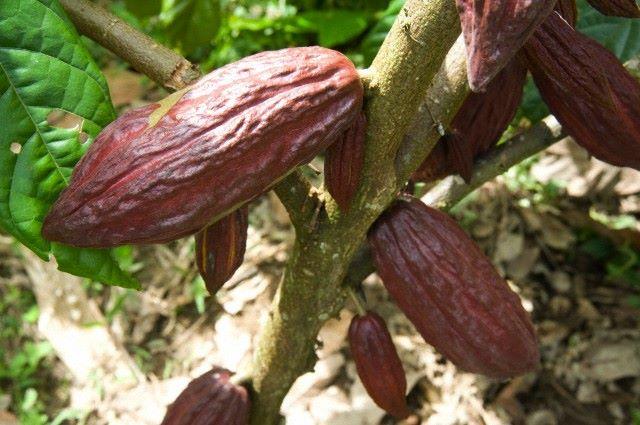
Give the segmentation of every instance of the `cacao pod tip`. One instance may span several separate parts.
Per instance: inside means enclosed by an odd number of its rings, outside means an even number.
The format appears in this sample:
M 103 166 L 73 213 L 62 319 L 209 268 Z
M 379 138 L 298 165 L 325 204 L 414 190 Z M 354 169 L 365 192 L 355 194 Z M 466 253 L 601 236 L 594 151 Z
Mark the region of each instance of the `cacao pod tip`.
M 468 83 L 471 90 L 476 93 L 484 93 L 487 87 L 495 75 L 488 72 L 483 65 L 479 63 L 481 61 L 472 61 L 471 57 L 468 62 L 467 73 L 468 71 Z

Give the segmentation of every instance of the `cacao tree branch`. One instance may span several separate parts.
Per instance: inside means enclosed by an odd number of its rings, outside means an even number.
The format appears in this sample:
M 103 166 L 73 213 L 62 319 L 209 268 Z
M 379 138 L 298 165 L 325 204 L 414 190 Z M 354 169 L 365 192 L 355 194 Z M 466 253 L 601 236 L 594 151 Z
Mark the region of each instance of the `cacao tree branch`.
M 429 84 L 459 33 L 459 24 L 454 2 L 449 0 L 408 0 L 388 35 L 369 73 L 366 110 L 369 123 L 368 127 L 363 177 L 348 214 L 341 213 L 333 200 L 327 196 L 326 212 L 320 212 L 310 225 L 296 235 L 296 241 L 282 280 L 275 297 L 270 315 L 261 332 L 253 362 L 253 401 L 252 423 L 269 425 L 277 423 L 282 400 L 297 377 L 311 369 L 315 362 L 315 344 L 318 331 L 326 320 L 337 315 L 344 304 L 346 293 L 342 285 L 348 266 L 365 238 L 368 228 L 396 197 L 399 184 L 396 180 L 395 155 L 427 91 Z
M 201 76 L 197 66 L 171 50 L 157 43 L 153 39 L 133 28 L 120 19 L 101 7 L 85 0 L 60 0 L 61 4 L 74 24 L 80 32 L 108 49 L 132 65 L 135 69 L 144 74 L 160 85 L 171 90 L 178 90 L 197 80 Z
M 95 41 L 99 44 L 108 49 L 161 86 L 170 91 L 179 90 L 196 81 L 201 75 L 198 67 L 172 50 L 155 42 L 152 38 L 132 27 L 105 9 L 86 0 L 59 0 L 62 6 L 79 32 Z M 274 188 L 287 210 L 294 225 L 298 226 L 305 222 L 308 216 L 302 213 L 305 209 L 301 208 L 309 198 L 312 186 L 308 180 L 298 171 L 294 171 Z
M 421 198 L 423 202 L 443 210 L 448 211 L 468 195 L 483 184 L 508 171 L 511 167 L 536 154 L 566 137 L 560 125 L 553 116 L 549 116 L 522 134 L 518 135 L 476 160 L 471 180 L 468 184 L 458 176 L 450 176 L 444 179 L 431 189 Z

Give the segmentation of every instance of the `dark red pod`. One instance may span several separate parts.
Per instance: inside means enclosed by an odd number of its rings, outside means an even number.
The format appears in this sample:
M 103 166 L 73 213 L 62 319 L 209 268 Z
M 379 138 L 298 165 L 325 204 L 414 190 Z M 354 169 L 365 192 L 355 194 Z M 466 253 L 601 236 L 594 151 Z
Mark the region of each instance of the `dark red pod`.
M 368 236 L 377 270 L 391 296 L 427 342 L 463 370 L 496 378 L 507 378 L 532 371 L 539 363 L 539 353 L 534 328 L 518 297 L 501 277 L 484 254 L 454 220 L 444 213 L 429 207 L 418 200 L 413 198 L 398 201 L 376 221 Z
M 196 257 L 196 262 L 200 273 L 210 294 L 215 294 L 233 275 L 243 261 L 246 246 L 248 223 L 248 206 L 243 206 L 197 233 L 195 237 Z
M 632 18 L 640 18 L 640 9 L 635 0 L 588 0 L 591 6 L 600 12 L 605 15 Z
M 75 169 L 69 187 L 63 192 L 45 220 L 43 234 L 49 240 L 85 247 L 106 247 L 124 244 L 161 243 L 195 233 L 266 190 L 297 166 L 308 161 L 323 150 L 345 131 L 362 108 L 363 89 L 356 69 L 346 57 L 338 52 L 320 47 L 304 47 L 259 53 L 216 70 L 185 90 L 173 94 L 163 101 L 123 115 L 101 133 Z
M 429 182 L 441 179 L 454 172 L 453 171 L 451 165 L 448 161 L 447 155 L 445 138 L 450 136 L 445 135 L 438 141 L 428 156 L 414 173 L 411 178 L 412 181 L 417 182 Z
M 359 377 L 368 393 L 378 406 L 399 419 L 406 418 L 410 413 L 406 401 L 407 382 L 404 370 L 388 330 L 383 319 L 374 312 L 367 312 L 366 315 L 354 317 L 349 328 L 348 337 L 351 351 Z
M 467 63 L 469 84 L 473 91 L 484 91 L 488 84 L 511 60 L 533 32 L 536 27 L 554 8 L 556 0 L 456 0 L 457 5 L 461 20 L 463 34 L 466 42 L 468 58 Z
M 362 111 L 352 124 L 340 138 L 340 139 L 327 148 L 324 167 L 325 173 L 325 184 L 329 192 L 342 210 L 348 211 L 352 199 L 359 185 L 364 161 L 364 153 L 366 134 L 366 116 Z
M 250 407 L 250 401 L 248 391 L 243 387 L 229 381 L 233 373 L 221 368 L 215 368 L 193 380 L 189 384 L 169 407 L 161 425 L 245 425 L 249 423 Z
M 554 115 L 572 137 L 595 157 L 614 165 L 640 169 L 640 84 L 622 65 L 612 53 L 594 41 L 576 31 L 558 14 L 554 13 L 541 25 L 524 49 L 529 68 L 542 97 Z
M 526 80 L 527 70 L 518 59 L 514 59 L 511 63 L 496 76 L 488 86 L 485 93 L 470 93 L 451 123 L 449 133 L 441 138 L 439 142 L 440 148 L 434 150 L 416 173 L 415 178 L 433 177 L 434 173 L 438 177 L 449 174 L 456 173 L 462 176 L 466 181 L 470 180 L 474 161 L 478 156 L 485 153 L 495 146 L 506 129 L 513 119 L 522 100 L 523 88 Z M 446 165 L 438 165 L 444 153 Z M 432 172 L 426 171 L 430 167 L 434 168 Z
M 576 0 L 558 0 L 556 6 L 555 10 L 573 27 L 577 24 L 578 12 Z

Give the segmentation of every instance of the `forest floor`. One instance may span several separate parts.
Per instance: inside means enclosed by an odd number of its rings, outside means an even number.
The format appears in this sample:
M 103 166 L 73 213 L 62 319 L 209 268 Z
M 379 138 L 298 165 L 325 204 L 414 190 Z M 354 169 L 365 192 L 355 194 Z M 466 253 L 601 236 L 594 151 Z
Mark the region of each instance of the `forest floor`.
M 407 373 L 411 408 L 415 413 L 404 424 L 640 424 L 640 227 L 636 219 L 640 213 L 640 172 L 622 170 L 589 158 L 573 143 L 562 142 L 482 187 L 452 211 L 521 297 L 537 328 L 542 355 L 541 368 L 532 374 L 501 383 L 459 371 L 425 343 L 394 304 L 374 274 L 363 285 L 369 306 L 387 320 Z M 294 237 L 285 211 L 271 193 L 252 203 L 246 261 L 229 283 L 214 297 L 208 296 L 194 266 L 193 240 L 135 249 L 130 267 L 142 283 L 142 292 L 106 287 L 66 276 L 20 249 L 10 238 L 0 235 L 0 425 L 21 423 L 159 424 L 165 408 L 190 380 L 216 364 L 234 370 L 250 359 L 260 327 L 267 313 Z M 297 381 L 282 406 L 288 424 L 372 425 L 396 423 L 370 401 L 357 377 L 345 338 L 354 309 L 349 304 L 337 319 L 330 320 L 320 332 L 317 367 Z M 121 96 L 113 98 L 126 104 L 135 103 L 137 94 L 120 76 Z

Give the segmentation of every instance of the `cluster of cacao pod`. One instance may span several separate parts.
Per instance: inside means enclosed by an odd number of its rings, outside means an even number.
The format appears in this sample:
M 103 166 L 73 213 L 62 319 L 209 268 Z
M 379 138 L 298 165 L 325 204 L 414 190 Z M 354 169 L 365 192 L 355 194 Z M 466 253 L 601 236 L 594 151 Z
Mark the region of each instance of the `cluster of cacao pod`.
M 363 88 L 354 66 L 340 53 L 315 46 L 260 53 L 216 70 L 193 85 L 157 103 L 127 112 L 103 131 L 74 170 L 69 187 L 65 189 L 45 220 L 42 234 L 50 240 L 83 247 L 108 247 L 125 244 L 161 243 L 196 234 L 196 263 L 210 292 L 216 292 L 241 264 L 247 237 L 247 202 L 268 190 L 291 171 L 326 149 L 325 184 L 341 209 L 347 211 L 359 185 L 364 156 L 366 118 L 362 112 Z M 433 177 L 456 171 L 469 179 L 474 158 L 492 147 L 513 117 L 520 100 L 528 68 L 546 101 L 570 135 L 596 156 L 614 164 L 640 168 L 640 86 L 608 51 L 574 30 L 575 6 L 574 0 L 457 0 L 468 50 L 469 82 L 474 90 L 454 120 L 450 130 L 421 171 Z M 376 222 L 367 235 L 378 272 L 395 301 L 425 339 L 461 369 L 497 378 L 507 378 L 535 369 L 539 356 L 534 329 L 518 298 L 471 239 L 446 215 L 406 196 L 396 201 Z M 406 382 L 401 364 L 383 320 L 371 311 L 354 319 L 348 336 L 359 375 L 374 401 L 396 417 L 407 417 Z M 245 388 L 231 383 L 229 371 L 217 369 L 193 381 L 170 408 L 164 425 L 187 423 L 247 423 L 249 399 Z M 632 14 L 625 0 L 591 1 L 602 11 Z M 237 406 L 222 413 L 221 404 Z
M 497 142 L 514 117 L 521 100 L 527 69 L 530 71 L 543 99 L 568 134 L 594 156 L 608 163 L 640 169 L 640 85 L 608 50 L 574 29 L 578 14 L 575 0 L 514 1 L 510 0 L 457 0 L 468 53 L 468 75 L 470 86 L 476 92 L 470 94 L 452 122 L 449 133 L 442 137 L 435 148 L 412 178 L 416 181 L 433 181 L 450 174 L 458 174 L 468 181 L 474 159 L 491 149 Z M 634 0 L 588 0 L 595 8 L 605 14 L 631 18 L 640 18 L 640 10 Z
M 513 292 L 492 265 L 490 261 L 455 221 L 443 212 L 429 207 L 417 199 L 405 195 L 380 216 L 370 230 L 368 237 L 377 271 L 392 298 L 426 341 L 462 370 L 501 380 L 533 371 L 539 363 L 539 352 L 534 327 L 518 296 Z M 374 401 L 389 413 L 402 419 L 409 414 L 405 399 L 406 379 L 396 351 L 383 321 L 379 316 L 370 312 L 354 318 L 349 331 L 350 346 L 359 376 Z

